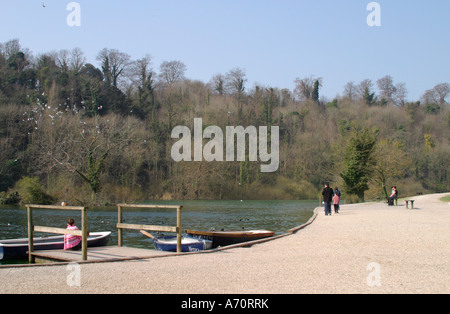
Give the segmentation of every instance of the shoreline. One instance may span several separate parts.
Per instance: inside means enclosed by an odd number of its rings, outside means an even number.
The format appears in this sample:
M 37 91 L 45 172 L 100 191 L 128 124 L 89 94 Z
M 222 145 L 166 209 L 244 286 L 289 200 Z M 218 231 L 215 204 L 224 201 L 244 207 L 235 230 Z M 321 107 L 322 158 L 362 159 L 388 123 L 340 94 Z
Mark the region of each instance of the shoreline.
M 383 203 L 371 203 L 342 205 L 340 214 L 325 216 L 321 207 L 316 209 L 310 223 L 292 234 L 248 247 L 237 247 L 210 253 L 164 257 L 148 260 L 80 265 L 80 286 L 69 286 L 67 280 L 71 273 L 66 265 L 59 266 L 0 269 L 0 293 L 113 293 L 198 294 L 275 294 L 326 293 L 450 293 L 450 242 L 450 205 L 439 200 L 450 193 L 412 197 L 416 201 L 414 210 L 408 209 L 399 199 L 399 206 L 389 207 Z

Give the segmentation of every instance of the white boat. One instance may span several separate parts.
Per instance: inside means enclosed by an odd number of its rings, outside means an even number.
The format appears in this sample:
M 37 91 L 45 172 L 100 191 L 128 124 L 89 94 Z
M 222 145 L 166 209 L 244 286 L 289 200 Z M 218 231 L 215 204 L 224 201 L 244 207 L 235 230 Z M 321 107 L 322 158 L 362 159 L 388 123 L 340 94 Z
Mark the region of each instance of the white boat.
M 27 258 L 28 246 L 28 238 L 22 239 L 0 240 L 0 260 L 14 259 L 19 260 Z M 44 250 L 62 250 L 64 247 L 64 235 L 60 235 L 58 236 L 33 238 L 33 248 L 35 251 Z M 111 233 L 112 232 L 91 232 L 87 240 L 88 247 L 94 247 L 107 246 Z

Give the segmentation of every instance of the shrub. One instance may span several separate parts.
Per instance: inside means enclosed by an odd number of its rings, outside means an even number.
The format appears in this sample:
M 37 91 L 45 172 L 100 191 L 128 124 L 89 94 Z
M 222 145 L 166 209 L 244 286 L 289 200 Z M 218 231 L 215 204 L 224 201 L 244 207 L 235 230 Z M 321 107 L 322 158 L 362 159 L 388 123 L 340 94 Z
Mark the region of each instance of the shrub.
M 24 177 L 16 183 L 13 190 L 17 192 L 20 197 L 22 204 L 27 204 L 48 205 L 54 203 L 53 197 L 45 193 L 43 188 L 40 183 L 38 178 Z

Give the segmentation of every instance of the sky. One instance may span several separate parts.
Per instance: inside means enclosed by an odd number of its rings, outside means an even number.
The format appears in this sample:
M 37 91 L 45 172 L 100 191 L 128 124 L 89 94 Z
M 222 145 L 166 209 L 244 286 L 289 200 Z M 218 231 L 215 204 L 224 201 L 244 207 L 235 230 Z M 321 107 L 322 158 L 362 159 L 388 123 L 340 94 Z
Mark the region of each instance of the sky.
M 115 49 L 127 53 L 135 60 L 148 54 L 152 56 L 152 66 L 157 73 L 163 61 L 179 60 L 187 66 L 186 78 L 207 82 L 216 74 L 223 74 L 237 67 L 243 69 L 248 77 L 247 89 L 253 88 L 255 84 L 262 86 L 295 89 L 295 79 L 313 76 L 324 79 L 320 95 L 330 99 L 342 93 L 347 82 L 353 81 L 357 84 L 365 79 L 377 80 L 387 75 L 391 75 L 395 83 L 405 83 L 408 91 L 408 100 L 418 100 L 425 91 L 440 83 L 450 82 L 450 0 L 421 1 L 417 0 L 391 0 L 377 1 L 380 7 L 381 26 L 370 27 L 367 22 L 369 0 L 141 0 L 78 0 L 80 11 L 80 26 L 68 26 L 67 17 L 72 12 L 66 9 L 71 0 L 0 0 L 0 44 L 17 37 L 23 47 L 30 49 L 34 55 L 65 49 L 81 48 L 90 63 L 100 67 L 96 57 L 103 48 Z

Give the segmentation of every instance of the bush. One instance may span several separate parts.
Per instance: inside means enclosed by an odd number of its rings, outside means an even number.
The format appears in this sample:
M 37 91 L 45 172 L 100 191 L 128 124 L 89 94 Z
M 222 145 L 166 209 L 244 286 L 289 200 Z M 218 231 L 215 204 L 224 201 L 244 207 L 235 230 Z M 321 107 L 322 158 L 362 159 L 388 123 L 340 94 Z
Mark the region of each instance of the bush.
M 19 204 L 20 202 L 20 197 L 18 193 L 17 192 L 13 192 L 8 194 L 7 192 L 1 192 L 0 195 L 0 204 L 3 205 L 10 205 Z
M 49 195 L 45 193 L 43 188 L 40 183 L 38 178 L 24 177 L 16 183 L 13 190 L 17 192 L 20 197 L 22 204 L 29 204 L 46 205 L 50 205 L 56 201 Z

